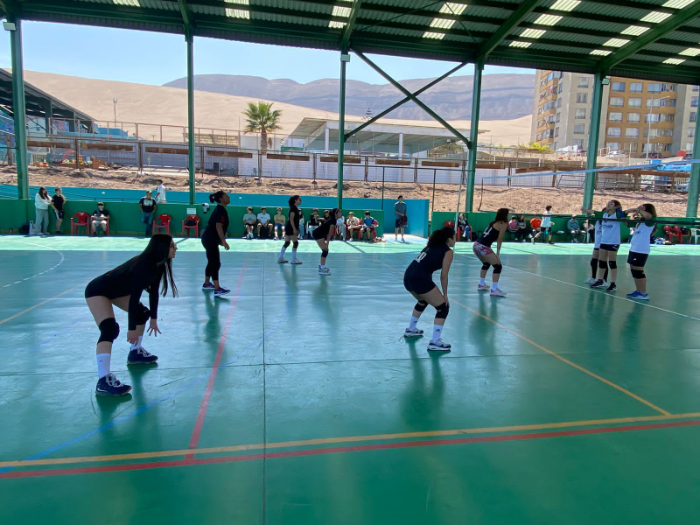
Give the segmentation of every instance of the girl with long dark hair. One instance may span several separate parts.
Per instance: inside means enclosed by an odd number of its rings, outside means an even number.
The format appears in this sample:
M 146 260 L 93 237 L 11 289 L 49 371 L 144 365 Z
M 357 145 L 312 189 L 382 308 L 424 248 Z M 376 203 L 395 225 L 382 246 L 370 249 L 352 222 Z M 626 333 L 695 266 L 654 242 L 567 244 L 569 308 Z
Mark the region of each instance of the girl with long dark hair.
M 602 241 L 602 218 L 595 221 L 594 232 L 594 247 L 590 263 L 592 275 L 585 283 L 590 285 L 596 282 L 596 278 L 598 267 L 601 239 Z M 607 282 L 608 276 L 608 268 L 606 266 L 603 278 L 604 286 Z M 583 208 L 581 209 L 590 216 L 592 212 Z M 605 208 L 601 211 L 605 213 Z
M 648 203 L 640 205 L 636 212 L 639 221 L 635 226 L 627 261 L 629 265 L 635 284 L 636 291 L 626 295 L 628 298 L 648 301 L 649 298 L 646 287 L 647 282 L 644 268 L 650 251 L 651 239 L 656 229 L 657 212 L 653 204 Z
M 445 227 L 432 233 L 426 246 L 408 267 L 404 275 L 404 285 L 407 291 L 418 301 L 414 307 L 409 325 L 404 332 L 404 338 L 419 337 L 423 335 L 423 330 L 416 328 L 420 316 L 430 303 L 436 310 L 432 336 L 427 349 L 433 351 L 450 351 L 451 345 L 442 341 L 441 336 L 445 321 L 449 311 L 449 302 L 447 294 L 449 269 L 454 255 L 452 248 L 456 242 L 456 234 L 454 229 L 450 227 Z M 441 268 L 441 280 L 442 292 L 432 280 L 432 274 Z
M 301 214 L 298 207 L 302 201 L 300 195 L 295 195 L 289 198 L 289 217 L 285 227 L 285 241 L 278 258 L 278 263 L 286 263 L 288 262 L 284 257 L 286 249 L 292 244 L 292 259 L 291 264 L 302 264 L 302 262 L 297 259 L 297 251 L 299 244 L 298 238 L 299 236 L 299 223 Z
M 157 322 L 157 314 L 160 286 L 164 297 L 170 287 L 174 298 L 178 293 L 173 279 L 172 262 L 178 248 L 169 234 L 154 234 L 144 252 L 120 266 L 92 280 L 87 286 L 85 292 L 86 301 L 100 332 L 96 350 L 97 365 L 99 378 L 96 387 L 96 395 L 118 396 L 127 394 L 131 390 L 131 386 L 121 383 L 110 370 L 111 354 L 113 343 L 120 333 L 119 326 L 115 319 L 114 305 L 128 313 L 128 329 L 126 339 L 131 345 L 127 360 L 127 365 L 149 364 L 157 362 L 158 357 L 146 351 L 141 344 L 146 325 L 150 318 L 148 333 L 157 337 L 160 332 Z M 144 289 L 149 292 L 149 309 L 139 302 Z
M 230 202 L 230 198 L 224 191 L 220 190 L 208 196 L 211 203 L 216 202 L 217 205 L 209 219 L 207 226 L 203 233 L 201 241 L 206 251 L 207 263 L 205 270 L 205 281 L 202 287 L 203 290 L 214 290 L 215 297 L 222 297 L 231 291 L 221 286 L 219 280 L 219 272 L 221 265 L 219 246 L 223 246 L 228 251 L 230 248 L 226 240 L 226 234 L 229 224 L 229 219 L 226 207 Z
M 52 203 L 51 199 L 48 195 L 46 188 L 42 186 L 35 197 L 36 220 L 35 224 L 38 233 L 42 235 L 48 235 L 49 219 L 48 209 Z
M 617 254 L 621 241 L 620 220 L 627 216 L 627 212 L 622 210 L 622 206 L 619 201 L 612 199 L 607 204 L 602 216 L 601 238 L 598 263 L 597 280 L 589 286 L 592 288 L 603 288 L 605 285 L 604 276 L 609 266 L 610 272 L 610 281 L 607 291 L 612 292 L 616 291 L 617 263 L 616 264 Z
M 338 219 L 342 217 L 341 209 L 335 208 L 326 215 L 325 219 L 321 225 L 314 229 L 312 235 L 321 250 L 322 250 L 319 267 L 319 274 L 324 275 L 330 275 L 330 269 L 325 266 L 326 260 L 329 253 L 329 242 L 335 235 L 336 226 Z
M 492 282 L 490 290 L 490 295 L 496 297 L 505 297 L 507 294 L 498 287 L 502 266 L 500 259 L 500 251 L 504 235 L 508 225 L 508 217 L 509 209 L 502 208 L 497 211 L 495 218 L 483 233 L 473 244 L 473 252 L 482 263 L 482 268 L 480 274 L 480 280 L 478 286 L 478 291 L 486 291 L 490 289 L 485 283 L 485 279 L 489 268 L 493 265 Z M 495 254 L 491 247 L 492 243 L 497 241 L 497 250 Z

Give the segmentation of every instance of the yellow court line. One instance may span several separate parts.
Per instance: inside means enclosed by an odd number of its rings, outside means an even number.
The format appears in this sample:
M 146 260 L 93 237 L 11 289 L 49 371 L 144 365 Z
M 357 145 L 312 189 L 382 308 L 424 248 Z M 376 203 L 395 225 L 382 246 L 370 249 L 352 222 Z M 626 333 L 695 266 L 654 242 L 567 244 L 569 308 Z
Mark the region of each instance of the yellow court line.
M 660 408 L 648 401 L 620 386 L 602 377 L 554 352 L 531 340 L 514 330 L 475 310 L 463 304 L 456 300 L 451 298 L 450 301 L 455 303 L 469 311 L 494 324 L 544 352 L 602 382 L 629 396 L 666 416 L 672 416 L 669 412 Z
M 58 298 L 70 292 L 82 284 L 78 284 L 67 290 L 55 296 L 45 300 L 37 304 L 15 314 L 7 318 L 0 321 L 0 325 L 1 325 L 26 313 L 45 304 Z
M 587 426 L 594 426 L 687 419 L 700 417 L 700 412 L 695 413 L 675 414 L 574 421 L 566 422 L 495 427 L 475 428 L 388 434 L 341 437 L 240 445 L 206 448 L 173 450 L 111 455 L 11 461 L 0 462 L 0 468 L 24 467 L 133 460 L 161 458 L 191 455 L 214 454 L 273 449 L 359 442 L 419 438 L 427 438 L 463 435 L 556 429 Z

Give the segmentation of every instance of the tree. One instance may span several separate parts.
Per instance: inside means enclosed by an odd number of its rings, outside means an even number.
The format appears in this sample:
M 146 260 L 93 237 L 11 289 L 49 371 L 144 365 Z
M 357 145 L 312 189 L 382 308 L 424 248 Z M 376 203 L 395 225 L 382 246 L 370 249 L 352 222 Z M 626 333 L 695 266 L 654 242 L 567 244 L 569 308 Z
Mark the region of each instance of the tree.
M 272 110 L 273 103 L 266 103 L 259 100 L 257 104 L 252 103 L 248 103 L 248 109 L 244 111 L 247 121 L 244 132 L 259 132 L 261 136 L 260 139 L 261 150 L 262 154 L 266 154 L 268 145 L 267 134 L 280 129 L 279 122 L 281 115 L 281 110 Z

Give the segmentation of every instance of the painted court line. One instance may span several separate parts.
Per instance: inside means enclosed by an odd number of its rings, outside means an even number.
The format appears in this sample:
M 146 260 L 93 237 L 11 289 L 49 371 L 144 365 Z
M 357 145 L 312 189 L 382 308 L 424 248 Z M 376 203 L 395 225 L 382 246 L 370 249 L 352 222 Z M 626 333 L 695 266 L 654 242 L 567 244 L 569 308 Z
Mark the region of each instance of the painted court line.
M 468 435 L 492 433 L 501 433 L 559 429 L 578 427 L 666 421 L 683 419 L 700 418 L 700 412 L 682 414 L 628 417 L 536 424 L 495 427 L 469 428 L 432 431 L 323 438 L 280 442 L 249 444 L 192 449 L 174 450 L 109 455 L 9 461 L 0 462 L 0 468 L 26 467 L 135 460 L 184 456 L 191 454 L 201 455 L 272 449 L 373 441 L 383 441 L 416 438 L 441 437 L 459 435 Z
M 63 292 L 41 302 L 17 313 L 11 316 L 0 321 L 0 325 L 8 322 L 34 309 L 39 307 L 60 297 L 70 292 L 79 286 L 84 283 L 79 284 L 74 286 Z
M 658 407 L 650 402 L 614 383 L 569 360 L 560 355 L 529 339 L 518 332 L 469 307 L 452 298 L 451 301 L 471 312 L 503 329 L 544 352 L 606 384 L 642 403 L 666 416 L 672 415 L 667 411 Z
M 136 463 L 62 469 L 18 471 L 1 473 L 0 478 L 17 478 L 44 477 L 94 473 L 145 470 L 211 464 L 298 457 L 380 450 L 425 447 L 530 440 L 628 432 L 683 427 L 700 426 L 700 420 L 615 427 L 603 427 L 539 433 L 515 434 L 449 439 L 383 443 L 341 447 L 323 448 L 243 455 L 144 463 Z

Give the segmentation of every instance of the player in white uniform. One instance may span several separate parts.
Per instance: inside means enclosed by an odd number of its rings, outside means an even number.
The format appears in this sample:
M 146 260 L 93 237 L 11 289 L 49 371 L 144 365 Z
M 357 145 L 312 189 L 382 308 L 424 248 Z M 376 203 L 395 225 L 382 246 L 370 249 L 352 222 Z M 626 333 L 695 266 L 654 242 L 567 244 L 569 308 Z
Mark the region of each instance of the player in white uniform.
M 594 237 L 594 248 L 590 264 L 592 273 L 590 278 L 585 281 L 585 284 L 593 284 L 596 280 L 597 269 L 598 269 L 599 252 L 602 236 L 602 220 L 598 219 L 595 224 Z M 605 272 L 603 279 L 605 284 L 607 283 L 608 273 L 607 266 Z M 605 212 L 605 208 L 601 211 Z M 585 212 L 587 210 L 581 209 Z
M 653 204 L 643 204 L 636 210 L 636 214 L 641 220 L 635 226 L 627 261 L 634 279 L 636 291 L 626 295 L 628 298 L 648 301 L 649 297 L 646 288 L 646 276 L 644 272 L 644 267 L 650 251 L 651 238 L 656 228 L 656 222 L 657 214 Z
M 605 287 L 604 274 L 609 265 L 610 271 L 610 281 L 607 291 L 612 292 L 616 291 L 617 264 L 616 262 L 618 250 L 621 242 L 620 225 L 620 220 L 626 216 L 627 212 L 623 211 L 620 202 L 614 199 L 609 201 L 604 212 L 602 214 L 602 228 L 597 277 L 596 281 L 590 285 L 593 288 L 601 288 Z

